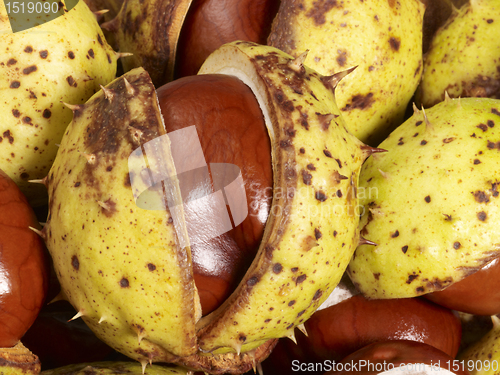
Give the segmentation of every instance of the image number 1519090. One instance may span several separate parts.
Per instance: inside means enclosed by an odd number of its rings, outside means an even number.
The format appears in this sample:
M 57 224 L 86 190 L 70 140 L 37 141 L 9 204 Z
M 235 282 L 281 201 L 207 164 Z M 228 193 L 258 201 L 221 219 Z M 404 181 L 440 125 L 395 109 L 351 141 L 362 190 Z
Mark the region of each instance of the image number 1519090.
M 4 1 L 5 8 L 9 19 L 11 28 L 14 33 L 31 29 L 51 21 L 63 15 L 75 7 L 79 0 L 68 0 L 64 1 L 58 0 L 18 0 L 14 1 L 10 0 Z
M 51 3 L 47 1 L 43 2 L 35 2 L 31 1 L 27 2 L 21 1 L 16 1 L 12 2 L 6 2 L 5 4 L 8 14 L 16 14 L 20 13 L 39 14 L 45 13 L 46 14 L 57 14 L 60 7 L 58 3 L 54 2 Z

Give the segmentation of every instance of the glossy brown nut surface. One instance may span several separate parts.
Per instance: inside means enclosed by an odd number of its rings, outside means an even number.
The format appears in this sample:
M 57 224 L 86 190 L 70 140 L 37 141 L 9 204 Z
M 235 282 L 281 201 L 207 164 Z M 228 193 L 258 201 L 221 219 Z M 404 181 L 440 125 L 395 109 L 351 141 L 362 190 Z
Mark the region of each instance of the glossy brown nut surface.
M 461 338 L 461 326 L 459 318 L 449 310 L 420 298 L 385 300 L 368 300 L 359 294 L 337 304 L 316 312 L 305 324 L 308 337 L 296 330 L 297 346 L 289 339 L 281 339 L 276 348 L 265 363 L 263 363 L 264 372 L 279 371 L 284 374 L 294 374 L 291 370 L 295 360 L 301 363 L 311 362 L 318 363 L 325 361 L 338 361 L 369 344 L 389 340 L 401 340 L 405 339 L 422 342 L 433 346 L 454 357 L 458 351 Z
M 222 45 L 231 41 L 240 40 L 250 41 L 265 45 L 271 28 L 271 23 L 279 8 L 279 0 L 194 0 L 189 10 L 182 28 L 177 48 L 176 67 L 176 77 L 182 77 L 196 74 L 208 55 Z
M 435 372 L 439 367 L 453 372 L 458 375 L 468 375 L 468 372 L 458 366 L 458 369 L 454 370 L 454 358 L 432 346 L 419 342 L 403 340 L 401 341 L 390 341 L 374 343 L 363 348 L 343 359 L 339 365 L 343 365 L 346 370 L 334 372 L 326 372 L 325 374 L 331 374 L 342 375 L 353 374 L 352 366 L 358 366 L 354 374 L 373 375 L 381 373 L 378 369 L 385 369 L 396 368 L 401 365 L 416 364 L 424 364 L 436 366 L 432 368 Z M 408 366 L 412 369 L 416 366 Z M 365 364 L 362 368 L 359 366 Z
M 4 172 L 0 170 L 0 347 L 11 347 L 15 345 L 35 320 L 45 299 L 48 282 L 48 270 L 45 249 L 42 239 L 28 227 L 40 228 L 33 211 L 26 199 L 17 186 Z
M 477 315 L 495 315 L 500 313 L 500 290 L 498 286 L 500 283 L 500 258 L 497 258 L 484 267 L 480 270 L 460 281 L 441 291 L 427 294 L 425 297 L 436 303 L 451 309 Z
M 318 355 L 324 358 L 331 358 L 339 360 L 364 346 L 377 341 L 406 339 L 426 343 L 439 349 L 453 357 L 457 354 L 461 338 L 461 329 L 460 320 L 449 310 L 422 299 L 416 298 L 385 300 L 368 300 L 359 294 L 330 307 L 316 312 L 306 323 L 310 344 Z
M 271 145 L 260 108 L 252 91 L 237 78 L 225 75 L 202 75 L 181 78 L 161 87 L 157 91 L 160 107 L 168 133 L 190 126 L 195 125 L 207 165 L 214 163 L 229 163 L 240 167 L 247 199 L 248 215 L 242 223 L 227 233 L 203 243 L 192 246 L 195 281 L 199 291 L 204 315 L 216 308 L 225 300 L 236 286 L 255 256 L 261 240 L 271 201 L 272 187 Z M 207 193 L 214 191 L 212 186 Z

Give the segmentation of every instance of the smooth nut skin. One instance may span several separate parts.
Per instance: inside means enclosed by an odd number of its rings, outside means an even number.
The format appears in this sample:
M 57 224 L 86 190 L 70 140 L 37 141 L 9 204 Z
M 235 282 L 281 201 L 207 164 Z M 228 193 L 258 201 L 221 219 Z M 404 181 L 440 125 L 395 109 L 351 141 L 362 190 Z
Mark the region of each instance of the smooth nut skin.
M 360 363 L 370 363 L 373 367 L 370 369 L 366 366 L 362 368 L 357 368 L 356 374 L 373 375 L 381 373 L 381 371 L 368 371 L 378 368 L 384 368 L 389 369 L 392 367 L 396 368 L 404 364 L 422 364 L 433 365 L 440 364 L 440 367 L 458 375 L 468 375 L 468 372 L 459 368 L 454 370 L 454 358 L 432 346 L 420 342 L 412 341 L 403 340 L 399 341 L 392 341 L 380 342 L 369 345 L 359 350 L 340 361 L 342 365 L 350 364 L 359 366 Z M 330 371 L 324 374 L 348 375 L 352 375 L 353 371 Z M 432 369 L 437 372 L 437 367 Z M 392 366 L 387 365 L 392 364 Z
M 297 346 L 289 340 L 281 340 L 267 361 L 263 363 L 264 371 L 271 372 L 279 367 L 289 369 L 292 364 L 291 357 L 302 362 L 321 362 L 327 360 L 339 361 L 366 345 L 380 341 L 405 339 L 423 342 L 437 348 L 454 357 L 458 353 L 461 337 L 461 327 L 460 320 L 449 310 L 420 298 L 381 300 L 367 300 L 361 295 L 357 295 L 332 306 L 318 311 L 304 324 L 308 333 L 308 338 L 296 330 Z
M 419 298 L 384 300 L 368 300 L 359 294 L 338 304 L 316 312 L 310 320 L 306 322 L 306 327 L 310 335 L 311 344 L 321 356 L 333 355 L 338 360 L 372 342 L 390 339 L 406 339 L 424 342 L 437 348 L 453 357 L 457 354 L 461 337 L 461 329 L 460 320 L 451 311 Z
M 442 291 L 430 293 L 424 296 L 436 303 L 451 309 L 477 315 L 495 315 L 500 313 L 500 291 L 498 287 L 500 280 L 500 258 L 497 258 L 478 271 L 445 289 Z
M 42 239 L 28 227 L 40 228 L 33 211 L 26 199 L 17 186 L 4 172 L 0 170 L 0 347 L 11 347 L 15 345 L 35 320 L 45 299 L 48 283 L 48 273 L 46 253 Z
M 190 76 L 196 74 L 208 55 L 222 45 L 231 41 L 240 40 L 250 41 L 265 45 L 271 28 L 271 23 L 279 8 L 280 0 L 194 0 L 191 5 L 182 28 L 176 52 L 176 77 Z
M 235 288 L 256 254 L 262 237 L 271 202 L 272 188 L 271 148 L 269 138 L 262 114 L 254 95 L 250 89 L 237 78 L 225 75 L 199 75 L 179 79 L 159 88 L 157 94 L 168 133 L 185 127 L 195 125 L 207 163 L 229 163 L 237 165 L 241 171 L 247 196 L 248 216 L 243 222 L 231 231 L 207 242 L 204 246 L 196 245 L 192 247 L 195 280 L 201 299 L 203 315 L 213 310 L 221 304 Z

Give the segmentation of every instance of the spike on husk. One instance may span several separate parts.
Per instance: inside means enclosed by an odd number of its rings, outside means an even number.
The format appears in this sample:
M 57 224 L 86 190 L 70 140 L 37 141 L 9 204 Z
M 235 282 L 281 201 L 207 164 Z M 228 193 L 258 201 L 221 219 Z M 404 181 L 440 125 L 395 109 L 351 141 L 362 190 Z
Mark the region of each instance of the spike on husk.
M 308 333 L 304 323 L 302 323 L 297 326 L 297 328 L 307 337 L 308 337 Z
M 114 91 L 110 89 L 108 89 L 101 85 L 100 87 L 104 94 L 104 97 L 110 101 L 113 99 L 114 95 Z
M 47 237 L 46 233 L 44 229 L 40 230 L 36 228 L 29 226 L 29 229 L 35 233 L 39 236 L 45 241 L 46 241 Z
M 389 176 L 391 175 L 387 172 L 382 171 L 384 170 L 378 169 L 379 173 L 381 174 L 384 179 L 389 180 L 391 176 Z
M 362 144 L 361 149 L 367 159 L 371 155 L 379 153 L 383 153 L 387 152 L 387 150 L 380 148 L 372 147 L 367 145 L 363 145 Z
M 359 241 L 358 246 L 364 245 L 368 245 L 379 246 L 374 242 L 369 240 L 362 237 L 361 236 Z
M 45 186 L 46 188 L 48 184 L 47 177 L 47 176 L 41 179 L 38 179 L 28 180 L 28 182 L 37 184 L 41 184 Z
M 68 108 L 74 113 L 82 110 L 85 107 L 82 105 L 75 105 L 64 102 L 61 102 L 62 104 Z
M 124 81 L 126 89 L 129 95 L 134 95 L 136 91 L 135 90 L 128 80 L 124 77 Z
M 341 80 L 356 69 L 357 65 L 346 70 L 338 72 L 330 76 L 326 76 L 322 78 L 323 82 L 324 82 L 329 85 L 332 90 L 333 91 L 334 91 Z
M 77 312 L 72 318 L 68 320 L 68 322 L 73 321 L 79 318 L 80 318 L 85 315 L 83 311 L 81 310 Z
M 87 163 L 91 164 L 95 164 L 96 160 L 96 156 L 95 154 L 91 154 L 85 153 L 80 151 L 80 153 L 87 161 Z
M 290 60 L 287 64 L 292 70 L 299 74 L 304 74 L 305 72 L 304 63 L 307 57 L 309 50 L 307 50 L 301 54 L 296 58 L 294 60 Z
M 290 332 L 285 336 L 292 341 L 296 344 L 297 344 L 297 341 L 295 335 L 295 334 L 293 327 Z

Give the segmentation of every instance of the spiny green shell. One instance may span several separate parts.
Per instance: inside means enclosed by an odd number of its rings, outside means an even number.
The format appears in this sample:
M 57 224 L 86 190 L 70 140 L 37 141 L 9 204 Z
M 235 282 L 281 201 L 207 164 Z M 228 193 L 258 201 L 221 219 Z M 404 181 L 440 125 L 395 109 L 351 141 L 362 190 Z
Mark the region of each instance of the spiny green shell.
M 350 277 L 363 294 L 370 298 L 406 298 L 440 290 L 476 271 L 487 263 L 500 255 L 500 146 L 500 100 L 468 98 L 448 100 L 422 112 L 418 111 L 379 146 L 389 152 L 371 157 L 363 167 L 360 179 L 360 200 L 365 209 L 361 222 L 361 235 L 377 244 L 377 246 L 363 245 L 358 247 L 348 268 Z
M 12 33 L 7 19 L 0 20 L 0 166 L 19 186 L 33 204 L 45 203 L 46 192 L 44 187 L 39 184 L 28 183 L 32 179 L 40 179 L 46 176 L 54 160 L 61 139 L 66 127 L 71 122 L 72 112 L 62 103 L 79 104 L 83 103 L 99 89 L 99 85 L 105 85 L 116 76 L 116 54 L 107 43 L 93 13 L 88 8 L 84 1 L 79 1 L 77 5 L 65 14 L 52 21 L 24 31 Z M 3 0 L 0 0 L 0 14 L 6 14 Z
M 444 26 L 438 30 L 424 59 L 424 71 L 417 95 L 418 101 L 425 107 L 432 106 L 445 99 L 445 90 L 450 97 L 487 97 L 500 99 L 500 46 L 498 42 L 500 35 L 500 0 L 471 0 L 469 3 L 456 10 Z
M 305 66 L 293 67 L 291 57 L 277 49 L 244 42 L 233 42 L 222 47 L 208 58 L 200 70 L 200 74 L 209 73 L 233 74 L 250 86 L 257 97 L 264 112 L 272 146 L 274 196 L 263 239 L 256 259 L 237 289 L 221 311 L 202 319 L 199 324 L 202 329 L 199 334 L 200 347 L 207 351 L 249 350 L 268 339 L 292 335 L 294 327 L 303 323 L 327 297 L 339 282 L 358 241 L 356 226 L 358 221 L 356 189 L 360 167 L 366 156 L 361 147 L 361 143 L 347 131 L 335 102 L 334 91 L 326 78 Z
M 336 91 L 336 99 L 350 132 L 364 142 L 375 146 L 387 136 L 389 132 L 402 122 L 407 105 L 418 85 L 422 72 L 422 30 L 424 10 L 423 4 L 417 0 L 373 0 L 367 1 L 351 0 L 318 2 L 314 0 L 297 1 L 291 0 L 282 0 L 280 9 L 274 21 L 268 43 L 296 57 L 306 50 L 310 50 L 305 64 L 323 75 L 330 75 L 357 66 L 354 72 L 341 81 Z
M 334 87 L 340 77 L 323 77 L 275 48 L 242 42 L 236 42 L 222 47 L 207 60 L 202 72 L 236 75 L 251 87 L 259 101 L 268 126 L 273 152 L 274 196 L 270 215 L 257 257 L 234 294 L 216 311 L 200 320 L 199 298 L 194 284 L 190 248 L 181 246 L 168 211 L 140 209 L 135 203 L 129 173 L 130 157 L 133 151 L 165 133 L 152 82 L 144 69 L 135 69 L 113 82 L 83 105 L 74 107 L 74 118 L 63 138 L 56 160 L 48 176 L 49 196 L 49 218 L 44 230 L 57 274 L 65 295 L 94 332 L 115 349 L 141 362 L 170 361 L 213 373 L 246 372 L 271 349 L 275 338 L 292 335 L 295 327 L 303 323 L 327 297 L 339 282 L 358 242 L 357 186 L 360 167 L 370 151 L 347 131 L 334 101 Z M 169 145 L 163 155 L 168 167 L 175 174 Z
M 89 326 L 99 337 L 119 351 L 137 360 L 147 360 L 151 352 L 164 359 L 172 353 L 178 356 L 186 356 L 196 352 L 195 323 L 198 318 L 195 309 L 195 295 L 190 264 L 190 253 L 177 246 L 175 231 L 166 211 L 140 209 L 135 203 L 130 182 L 128 158 L 140 144 L 134 133 L 141 131 L 140 142 L 144 143 L 165 133 L 154 89 L 147 73 L 142 69 L 136 69 L 106 86 L 113 94 L 112 99 L 106 99 L 103 91 L 99 91 L 84 105 L 75 110 L 74 117 L 63 138 L 55 161 L 49 175 L 49 218 L 46 226 L 47 246 L 51 253 L 57 274 L 65 295 Z M 124 79 L 128 80 L 133 89 L 132 94 L 128 91 Z

